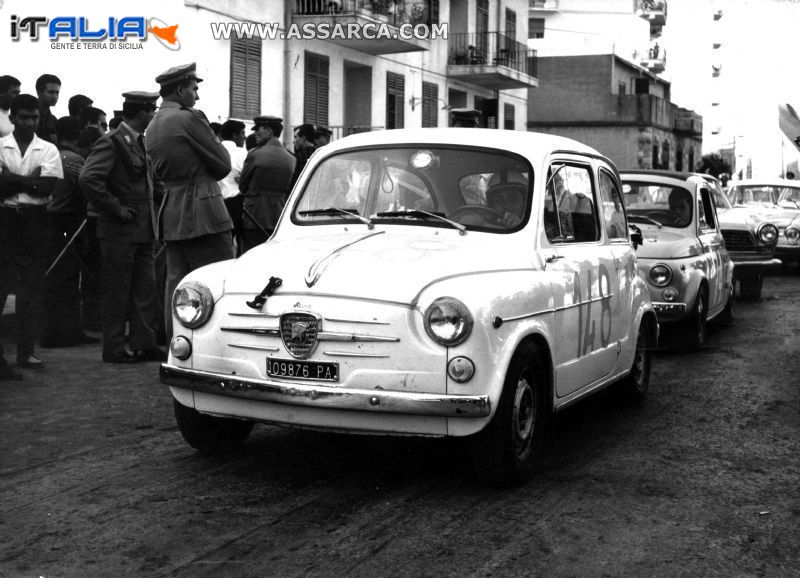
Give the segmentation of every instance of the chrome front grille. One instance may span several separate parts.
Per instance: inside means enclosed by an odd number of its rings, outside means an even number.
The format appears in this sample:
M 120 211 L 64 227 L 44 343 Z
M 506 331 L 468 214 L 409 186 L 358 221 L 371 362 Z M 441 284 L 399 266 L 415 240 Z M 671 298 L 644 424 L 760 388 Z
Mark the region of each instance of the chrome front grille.
M 751 236 L 747 231 L 733 230 L 723 230 L 722 233 L 725 243 L 726 248 L 730 251 L 741 252 L 757 252 L 756 246 Z
M 318 341 L 319 319 L 315 316 L 310 314 L 298 312 L 291 312 L 281 315 L 280 320 L 280 332 L 283 343 L 288 352 L 293 356 L 297 358 L 304 359 L 310 357 L 317 345 Z

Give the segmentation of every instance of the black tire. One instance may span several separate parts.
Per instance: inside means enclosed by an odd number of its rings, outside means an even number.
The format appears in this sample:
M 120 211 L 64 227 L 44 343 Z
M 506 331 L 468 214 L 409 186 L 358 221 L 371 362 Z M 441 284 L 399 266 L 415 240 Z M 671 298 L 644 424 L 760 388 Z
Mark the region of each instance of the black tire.
M 701 288 L 698 293 L 691 313 L 685 322 L 684 327 L 686 334 L 684 349 L 694 351 L 698 349 L 705 343 L 707 327 L 707 295 L 705 289 Z
M 649 384 L 652 362 L 652 350 L 655 345 L 652 340 L 646 326 L 646 321 L 642 320 L 638 330 L 634 358 L 630 373 L 619 382 L 618 389 L 624 402 L 632 404 L 639 404 L 646 398 Z
M 735 286 L 735 280 L 733 280 L 729 291 L 728 300 L 725 307 L 718 317 L 719 321 L 723 323 L 729 324 L 733 323 L 734 319 L 734 308 Z
M 763 282 L 763 275 L 759 274 L 741 278 L 740 281 L 740 295 L 743 300 L 752 301 L 758 301 L 761 297 Z
M 194 409 L 184 406 L 173 398 L 174 412 L 179 429 L 188 444 L 203 453 L 218 453 L 241 446 L 249 435 L 254 425 L 253 421 L 248 421 L 230 418 L 222 418 L 202 414 Z
M 509 366 L 499 404 L 491 421 L 484 430 L 468 439 L 469 451 L 475 475 L 481 482 L 500 487 L 511 487 L 525 482 L 531 475 L 542 446 L 546 424 L 546 419 L 549 414 L 546 381 L 542 374 L 544 367 L 537 350 L 533 345 L 523 345 L 514 355 Z

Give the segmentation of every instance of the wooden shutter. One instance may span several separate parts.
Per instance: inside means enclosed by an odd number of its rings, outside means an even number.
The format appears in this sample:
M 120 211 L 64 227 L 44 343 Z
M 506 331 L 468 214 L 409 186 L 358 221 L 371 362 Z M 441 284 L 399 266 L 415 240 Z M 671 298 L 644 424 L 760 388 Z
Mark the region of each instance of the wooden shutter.
M 304 103 L 304 111 L 303 122 L 313 124 L 328 125 L 329 73 L 329 57 L 305 51 Z
M 260 39 L 235 38 L 231 40 L 230 106 L 230 118 L 250 118 L 260 114 L 261 100 L 261 66 L 262 44 Z
M 397 129 L 404 128 L 404 76 L 397 73 L 387 72 L 386 105 L 386 129 Z
M 429 0 L 429 25 L 434 24 L 439 24 L 439 0 Z
M 438 127 L 438 85 L 434 83 L 422 82 L 422 127 Z
M 504 128 L 507 130 L 515 130 L 515 108 L 513 104 L 505 103 L 504 106 Z

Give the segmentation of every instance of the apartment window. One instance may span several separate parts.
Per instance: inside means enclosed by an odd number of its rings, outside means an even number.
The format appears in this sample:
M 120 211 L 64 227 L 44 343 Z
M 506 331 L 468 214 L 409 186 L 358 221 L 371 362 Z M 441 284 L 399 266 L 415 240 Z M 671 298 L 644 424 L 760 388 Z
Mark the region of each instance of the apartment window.
M 516 30 L 517 16 L 515 11 L 510 9 L 506 8 L 505 13 L 505 34 L 511 42 L 516 41 Z
M 513 104 L 505 103 L 504 106 L 504 129 L 509 130 L 515 130 L 515 108 Z
M 535 18 L 531 17 L 529 20 L 529 26 L 528 39 L 535 39 L 544 38 L 545 32 L 545 18 Z
M 251 118 L 260 114 L 261 100 L 261 39 L 245 39 L 233 38 L 231 42 L 230 109 L 230 118 Z
M 423 82 L 422 85 L 422 127 L 438 127 L 438 85 L 433 83 Z
M 618 83 L 618 94 L 621 95 L 625 95 L 627 92 L 627 86 L 625 82 L 621 81 L 619 82 Z
M 404 128 L 404 76 L 397 73 L 387 72 L 386 99 L 386 129 L 399 129 Z
M 329 73 L 329 57 L 309 52 L 305 52 L 304 106 L 304 114 L 303 121 L 307 123 L 328 125 Z

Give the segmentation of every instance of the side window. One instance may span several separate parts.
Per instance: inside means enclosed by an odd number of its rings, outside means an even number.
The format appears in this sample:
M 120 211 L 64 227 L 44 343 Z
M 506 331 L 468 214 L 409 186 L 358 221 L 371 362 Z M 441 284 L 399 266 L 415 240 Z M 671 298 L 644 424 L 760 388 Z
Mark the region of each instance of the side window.
M 628 236 L 622 198 L 619 189 L 611 175 L 606 170 L 601 168 L 599 179 L 599 188 L 602 202 L 606 233 L 609 239 L 623 239 L 627 240 Z
M 700 226 L 702 230 L 713 229 L 716 227 L 716 222 L 713 204 L 711 200 L 710 194 L 708 189 L 702 188 L 698 197 L 698 217 Z
M 597 215 L 597 211 L 590 168 L 582 165 L 553 164 L 549 170 L 543 221 L 547 238 L 554 243 L 596 241 L 600 238 Z

